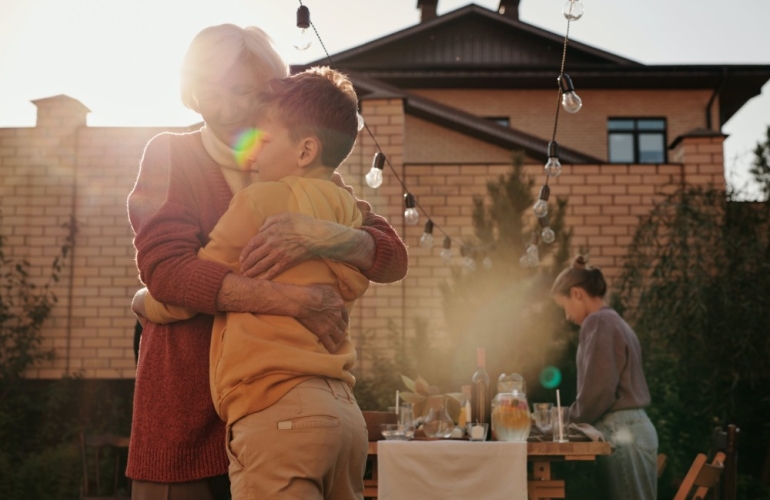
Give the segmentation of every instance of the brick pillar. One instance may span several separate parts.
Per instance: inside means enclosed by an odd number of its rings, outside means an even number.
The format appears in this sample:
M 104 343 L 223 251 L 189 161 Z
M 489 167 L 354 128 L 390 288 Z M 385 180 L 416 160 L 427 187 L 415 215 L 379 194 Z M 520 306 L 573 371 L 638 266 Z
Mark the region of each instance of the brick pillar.
M 400 334 L 411 323 L 405 309 L 407 288 L 405 282 L 382 286 L 372 285 L 353 311 L 351 322 L 351 333 L 358 347 L 362 347 L 362 366 L 365 371 L 371 368 L 367 363 L 371 351 L 381 351 L 392 346 L 390 341 L 389 320 L 393 320 Z M 371 203 L 374 212 L 386 218 L 402 237 L 404 233 L 403 214 L 403 190 L 387 163 L 383 171 L 383 183 L 377 190 L 368 186 L 364 178 L 370 169 L 377 147 L 365 128 L 360 133 L 356 147 L 348 162 L 351 177 L 356 178 L 360 190 L 356 190 L 357 195 Z M 403 165 L 405 124 L 404 104 L 401 98 L 377 98 L 361 100 L 361 112 L 369 129 L 398 176 L 403 179 L 405 174 Z M 361 339 L 364 332 L 368 339 L 362 346 Z M 408 325 L 401 325 L 405 318 Z M 358 169 L 357 175 L 353 171 L 354 167 Z
M 725 188 L 723 142 L 726 137 L 723 133 L 702 129 L 696 129 L 680 136 L 671 144 L 670 162 L 675 163 L 681 163 L 683 167 L 684 182 L 691 185 L 712 186 L 723 189 Z
M 90 110 L 79 101 L 65 95 L 60 95 L 52 97 L 40 99 L 31 102 L 38 108 L 37 115 L 37 128 L 74 128 L 82 126 L 86 126 L 86 117 Z
M 19 133 L 14 163 L 18 166 L 19 188 L 26 187 L 16 211 L 17 224 L 13 225 L 13 234 L 24 238 L 24 243 L 19 248 L 26 254 L 34 272 L 42 273 L 39 279 L 46 279 L 53 259 L 59 252 L 67 232 L 61 225 L 68 223 L 75 214 L 78 178 L 77 172 L 78 135 L 82 127 L 86 127 L 86 115 L 91 111 L 79 101 L 64 95 L 31 101 L 38 109 L 36 127 Z M 56 360 L 40 364 L 27 375 L 34 377 L 55 378 L 81 368 L 70 364 L 71 340 L 70 310 L 72 306 L 70 294 L 70 284 L 73 277 L 72 258 L 77 250 L 73 250 L 67 260 L 59 281 L 52 289 L 59 300 L 45 326 L 43 348 L 56 348 Z

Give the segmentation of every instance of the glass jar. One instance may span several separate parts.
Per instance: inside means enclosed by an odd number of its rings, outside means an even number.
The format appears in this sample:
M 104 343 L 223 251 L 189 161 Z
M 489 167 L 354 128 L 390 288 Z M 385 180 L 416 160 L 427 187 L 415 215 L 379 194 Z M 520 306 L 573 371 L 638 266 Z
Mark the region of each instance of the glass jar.
M 423 431 L 427 437 L 438 438 L 448 438 L 453 432 L 455 426 L 454 421 L 447 411 L 447 396 L 430 396 L 427 402 L 429 410 L 423 421 Z
M 492 426 L 493 432 L 498 441 L 526 441 L 529 435 L 531 428 L 531 419 L 526 394 L 515 390 L 508 393 L 500 393 L 495 397 L 494 404 L 494 408 L 492 412 Z

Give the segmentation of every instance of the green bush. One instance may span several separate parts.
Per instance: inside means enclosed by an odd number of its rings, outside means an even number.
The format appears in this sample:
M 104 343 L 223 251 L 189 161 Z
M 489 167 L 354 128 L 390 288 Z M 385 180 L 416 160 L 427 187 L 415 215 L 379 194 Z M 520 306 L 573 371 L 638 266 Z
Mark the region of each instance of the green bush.
M 617 291 L 629 321 L 635 328 L 644 349 L 645 371 L 653 399 L 649 413 L 659 433 L 661 451 L 669 456 L 667 474 L 661 482 L 661 497 L 671 496 L 678 478 L 683 477 L 696 454 L 709 451 L 714 426 L 735 424 L 741 429 L 739 471 L 742 476 L 741 489 L 757 488 L 758 465 L 763 462 L 770 439 L 770 340 L 768 333 L 770 314 L 770 202 L 751 203 L 735 201 L 735 193 L 712 189 L 685 187 L 657 205 L 649 215 L 643 218 L 633 240 Z M 767 489 L 763 493 L 753 492 L 751 498 L 768 498 Z

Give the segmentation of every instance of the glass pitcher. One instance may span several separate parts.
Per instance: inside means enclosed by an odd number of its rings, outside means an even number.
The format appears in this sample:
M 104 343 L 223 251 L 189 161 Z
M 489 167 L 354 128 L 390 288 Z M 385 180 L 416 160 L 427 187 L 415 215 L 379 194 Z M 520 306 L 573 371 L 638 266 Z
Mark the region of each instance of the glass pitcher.
M 528 402 L 525 394 L 517 390 L 510 392 L 497 394 L 494 401 L 494 408 L 492 411 L 492 427 L 494 435 L 498 441 L 526 441 L 529 435 L 531 428 L 531 420 Z
M 509 376 L 503 373 L 498 377 L 497 388 L 497 393 L 510 393 L 514 391 L 517 391 L 526 395 L 526 384 L 524 379 L 520 374 L 512 373 Z

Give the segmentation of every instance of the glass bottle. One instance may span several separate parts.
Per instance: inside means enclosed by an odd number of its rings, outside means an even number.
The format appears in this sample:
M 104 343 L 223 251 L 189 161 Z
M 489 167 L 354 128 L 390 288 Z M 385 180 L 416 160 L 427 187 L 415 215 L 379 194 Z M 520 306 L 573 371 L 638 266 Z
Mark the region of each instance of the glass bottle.
M 471 423 L 490 423 L 489 381 L 490 380 L 485 368 L 485 348 L 479 347 L 477 350 L 477 369 L 472 378 L 471 391 Z
M 427 403 L 429 410 L 423 421 L 423 431 L 427 437 L 440 438 L 448 438 L 452 433 L 455 427 L 454 421 L 447 411 L 447 396 L 429 396 Z

